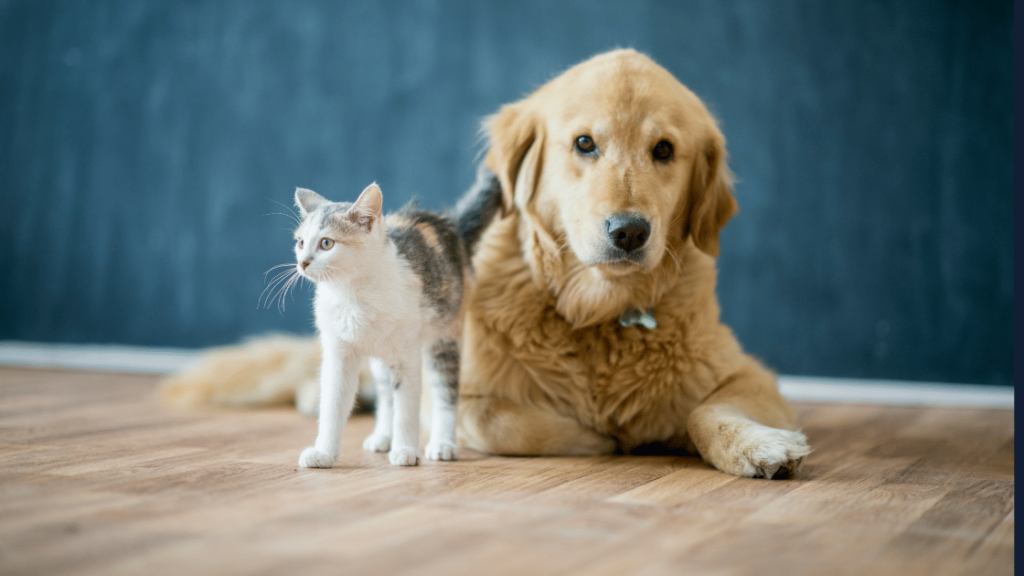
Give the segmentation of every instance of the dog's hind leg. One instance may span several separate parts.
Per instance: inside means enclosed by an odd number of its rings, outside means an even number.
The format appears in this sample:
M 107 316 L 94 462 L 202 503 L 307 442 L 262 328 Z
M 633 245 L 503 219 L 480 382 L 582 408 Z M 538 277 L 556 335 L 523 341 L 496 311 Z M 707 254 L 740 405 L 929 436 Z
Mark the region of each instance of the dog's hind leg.
M 459 438 L 464 447 L 493 454 L 523 456 L 587 455 L 601 455 L 613 453 L 618 445 L 614 440 L 582 426 L 578 421 L 549 410 L 517 404 L 507 399 L 483 396 L 463 396 L 459 406 Z
M 810 450 L 805 435 L 795 430 L 794 415 L 786 402 L 779 393 L 774 375 L 752 361 L 748 365 L 723 380 L 715 391 L 690 413 L 687 425 L 688 433 L 703 458 L 717 469 L 737 476 L 773 478 L 793 476 Z

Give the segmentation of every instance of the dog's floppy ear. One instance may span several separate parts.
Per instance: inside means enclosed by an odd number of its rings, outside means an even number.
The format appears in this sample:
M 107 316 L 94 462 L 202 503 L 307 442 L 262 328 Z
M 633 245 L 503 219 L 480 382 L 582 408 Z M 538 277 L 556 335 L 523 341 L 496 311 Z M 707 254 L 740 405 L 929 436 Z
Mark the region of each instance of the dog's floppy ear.
M 691 235 L 697 248 L 716 258 L 719 253 L 719 232 L 739 208 L 732 194 L 733 182 L 732 175 L 725 162 L 726 155 L 723 137 L 717 131 L 708 138 L 702 150 L 698 153 L 693 170 L 688 201 L 688 213 L 685 219 L 686 233 Z
M 485 158 L 485 165 L 497 175 L 501 185 L 504 213 L 508 214 L 518 206 L 522 209 L 532 197 L 538 183 L 541 171 L 543 142 L 543 129 L 541 123 L 533 112 L 529 110 L 526 100 L 503 106 L 497 113 L 485 119 L 484 129 L 489 139 L 489 148 Z

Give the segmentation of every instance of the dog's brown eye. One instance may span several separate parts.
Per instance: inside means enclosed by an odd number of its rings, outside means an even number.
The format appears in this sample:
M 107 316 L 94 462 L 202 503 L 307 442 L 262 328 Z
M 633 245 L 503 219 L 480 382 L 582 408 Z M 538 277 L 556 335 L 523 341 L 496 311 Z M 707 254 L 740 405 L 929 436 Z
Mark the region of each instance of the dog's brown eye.
M 673 149 L 671 144 L 664 140 L 657 143 L 654 148 L 652 154 L 654 159 L 661 161 L 668 161 L 672 156 Z
M 324 250 L 330 250 L 334 244 L 333 240 L 329 238 L 323 238 L 320 242 L 320 248 Z
M 586 135 L 581 135 L 575 141 L 575 147 L 577 151 L 583 154 L 592 154 L 596 152 L 596 145 L 593 141 L 592 138 Z

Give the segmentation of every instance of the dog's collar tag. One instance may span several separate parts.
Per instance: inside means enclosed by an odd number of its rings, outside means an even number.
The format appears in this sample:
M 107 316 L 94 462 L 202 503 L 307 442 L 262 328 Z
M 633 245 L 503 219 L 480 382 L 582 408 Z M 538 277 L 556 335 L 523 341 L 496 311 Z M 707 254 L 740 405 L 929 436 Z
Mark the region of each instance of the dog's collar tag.
M 657 327 L 657 323 L 653 315 L 653 308 L 648 308 L 642 309 L 633 307 L 628 309 L 621 314 L 619 320 L 620 325 L 624 327 L 629 327 L 638 324 L 649 330 L 653 329 Z

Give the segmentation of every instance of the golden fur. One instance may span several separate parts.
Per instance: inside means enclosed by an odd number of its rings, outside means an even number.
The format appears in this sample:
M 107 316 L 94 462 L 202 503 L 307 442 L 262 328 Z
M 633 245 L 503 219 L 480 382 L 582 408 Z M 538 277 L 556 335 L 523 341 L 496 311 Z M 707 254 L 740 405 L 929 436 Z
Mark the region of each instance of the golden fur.
M 295 403 L 302 407 L 304 394 L 315 398 L 304 400 L 316 406 L 315 396 L 319 394 L 315 378 L 321 362 L 320 346 L 308 337 L 273 335 L 247 341 L 243 346 L 224 346 L 207 351 L 197 366 L 168 378 L 161 384 L 161 396 L 165 404 L 183 408 L 205 405 L 252 407 Z
M 485 231 L 473 259 L 477 283 L 465 311 L 459 409 L 459 442 L 472 449 L 512 455 L 604 454 L 651 444 L 695 451 L 716 468 L 736 475 L 769 477 L 794 473 L 808 450 L 805 437 L 795 430 L 794 414 L 778 391 L 774 375 L 743 352 L 732 332 L 720 322 L 715 287 L 719 232 L 737 209 L 722 134 L 700 99 L 649 58 L 632 50 L 615 50 L 572 67 L 524 99 L 506 106 L 485 122 L 490 145 L 484 161 L 501 182 L 504 213 Z M 650 236 L 639 263 L 602 260 L 606 217 L 621 212 L 640 214 L 650 222 Z M 251 387 L 270 399 L 274 388 L 257 384 L 268 376 L 254 377 L 247 388 L 224 380 L 234 368 L 225 360 L 202 375 L 186 374 L 164 389 L 167 396 L 198 397 L 175 389 L 220 387 L 228 392 L 198 396 L 254 396 Z M 658 328 L 621 327 L 618 317 L 630 307 L 653 307 Z M 584 157 L 572 145 L 580 134 L 590 135 L 601 150 L 597 157 Z M 652 148 L 662 139 L 672 144 L 674 152 L 669 162 L 652 161 Z M 314 355 L 315 342 L 309 339 L 300 355 Z
M 484 161 L 501 181 L 506 215 L 488 228 L 473 259 L 479 281 L 468 308 L 461 377 L 460 440 L 470 448 L 506 455 L 599 454 L 651 444 L 697 450 L 717 468 L 736 474 L 771 476 L 779 470 L 793 472 L 808 451 L 803 436 L 794 432 L 794 415 L 778 392 L 774 376 L 741 349 L 732 332 L 720 322 L 715 287 L 719 232 L 736 210 L 722 134 L 701 101 L 660 66 L 635 51 L 619 50 L 598 56 L 572 68 L 521 101 L 506 106 L 486 122 L 491 145 Z M 639 213 L 651 221 L 651 237 L 643 264 L 599 263 L 606 217 L 615 212 Z M 632 306 L 653 307 L 658 328 L 620 327 L 618 315 Z M 577 153 L 572 144 L 580 134 L 590 135 L 602 151 L 596 160 Z M 652 161 L 651 150 L 662 139 L 674 145 L 674 160 L 664 164 Z

